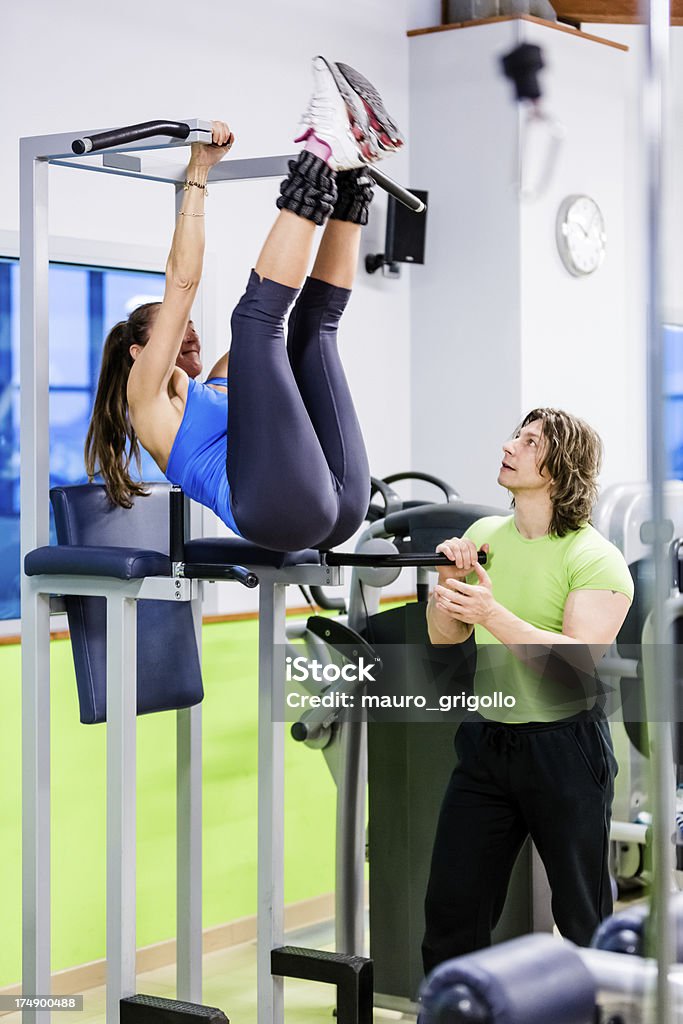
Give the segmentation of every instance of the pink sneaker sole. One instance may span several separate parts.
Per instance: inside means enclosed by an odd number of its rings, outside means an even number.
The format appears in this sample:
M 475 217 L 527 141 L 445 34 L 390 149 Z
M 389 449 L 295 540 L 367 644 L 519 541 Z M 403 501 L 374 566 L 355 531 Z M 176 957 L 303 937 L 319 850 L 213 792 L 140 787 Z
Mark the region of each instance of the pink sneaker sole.
M 396 149 L 403 145 L 403 137 L 395 123 L 386 110 L 380 95 L 372 83 L 352 67 L 338 61 L 335 66 L 339 74 L 335 76 L 335 81 L 339 85 L 339 75 L 345 82 L 362 101 L 368 120 L 369 125 L 382 147 L 388 149 Z M 345 89 L 339 88 L 343 96 L 348 105 Z

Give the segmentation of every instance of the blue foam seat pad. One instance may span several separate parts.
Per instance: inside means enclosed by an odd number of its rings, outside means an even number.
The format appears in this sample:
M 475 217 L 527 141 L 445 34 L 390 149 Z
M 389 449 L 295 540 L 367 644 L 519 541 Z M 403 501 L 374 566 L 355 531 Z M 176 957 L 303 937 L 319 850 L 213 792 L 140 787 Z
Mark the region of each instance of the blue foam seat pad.
M 157 551 L 139 550 L 131 548 L 66 545 L 40 547 L 27 554 L 24 563 L 25 572 L 29 576 L 47 574 L 72 575 L 115 578 L 122 580 L 140 579 L 149 576 L 171 576 L 171 563 L 169 557 Z
M 318 551 L 310 549 L 294 552 L 280 552 L 258 547 L 241 538 L 231 538 L 204 538 L 187 541 L 185 545 L 185 563 L 219 564 L 272 567 L 276 569 L 299 564 L 320 564 L 320 555 Z

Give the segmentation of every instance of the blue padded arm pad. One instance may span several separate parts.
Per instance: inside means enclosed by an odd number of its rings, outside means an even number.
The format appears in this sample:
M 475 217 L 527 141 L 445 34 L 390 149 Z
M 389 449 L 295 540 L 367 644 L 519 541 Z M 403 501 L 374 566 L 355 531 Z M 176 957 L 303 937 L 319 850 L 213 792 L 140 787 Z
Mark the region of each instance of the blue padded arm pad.
M 121 547 L 104 547 L 69 545 L 41 547 L 27 554 L 24 563 L 26 575 L 30 576 L 47 574 L 94 576 L 122 579 L 137 579 L 149 576 L 171 576 L 171 565 L 169 557 L 156 551 Z
M 537 933 L 516 939 L 439 964 L 421 986 L 422 1024 L 432 1024 L 455 1017 L 456 1009 L 464 993 L 471 992 L 478 1004 L 487 1010 L 485 1020 L 492 1024 L 589 1024 L 595 1020 L 596 984 L 589 971 L 573 948 L 546 934 Z
M 206 538 L 187 541 L 185 545 L 185 563 L 206 563 L 214 565 L 231 565 L 268 566 L 276 569 L 301 564 L 320 564 L 319 552 L 311 549 L 284 553 L 258 547 L 241 538 Z
M 649 905 L 637 905 L 621 910 L 602 921 L 592 939 L 591 946 L 597 949 L 608 950 L 625 953 L 629 951 L 643 955 L 643 950 L 649 910 Z
M 643 948 L 645 944 L 645 937 L 649 922 L 650 905 L 639 904 L 622 909 L 603 921 L 596 932 L 591 944 L 594 948 L 621 951 L 630 943 L 635 947 L 638 955 L 643 955 Z M 671 896 L 669 911 L 674 923 L 675 937 L 674 962 L 678 964 L 683 963 L 683 893 L 679 892 Z

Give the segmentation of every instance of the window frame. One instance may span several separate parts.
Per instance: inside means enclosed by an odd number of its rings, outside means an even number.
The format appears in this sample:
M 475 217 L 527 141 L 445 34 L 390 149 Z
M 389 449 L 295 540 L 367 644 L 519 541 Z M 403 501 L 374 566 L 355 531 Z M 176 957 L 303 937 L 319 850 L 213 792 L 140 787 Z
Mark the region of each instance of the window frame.
M 167 248 L 104 242 L 99 240 L 61 236 L 49 236 L 49 262 L 86 267 L 138 272 L 164 273 L 168 252 Z M 193 317 L 200 331 L 200 336 L 215 337 L 213 316 L 206 316 L 210 305 L 206 300 L 207 286 L 215 281 L 215 263 L 211 254 L 206 254 L 202 286 L 199 290 L 195 302 Z M 19 260 L 19 232 L 0 229 L 0 257 Z M 0 619 L 0 638 L 21 636 L 21 619 Z M 51 633 L 62 632 L 68 629 L 66 614 L 52 614 L 50 624 Z M 193 507 L 192 522 L 193 533 L 200 536 L 204 518 L 200 510 Z M 207 355 L 207 366 L 211 363 L 211 351 Z

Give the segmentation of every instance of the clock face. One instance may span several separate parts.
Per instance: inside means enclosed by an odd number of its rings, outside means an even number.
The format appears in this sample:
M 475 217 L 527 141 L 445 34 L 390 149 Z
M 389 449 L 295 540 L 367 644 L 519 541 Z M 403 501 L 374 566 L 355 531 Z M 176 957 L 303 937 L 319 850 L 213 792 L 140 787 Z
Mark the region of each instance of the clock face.
M 601 210 L 593 199 L 585 195 L 571 195 L 564 199 L 559 208 L 556 223 L 556 237 L 559 253 L 566 268 L 575 276 L 584 276 L 593 273 L 603 262 L 606 244 L 605 224 Z

